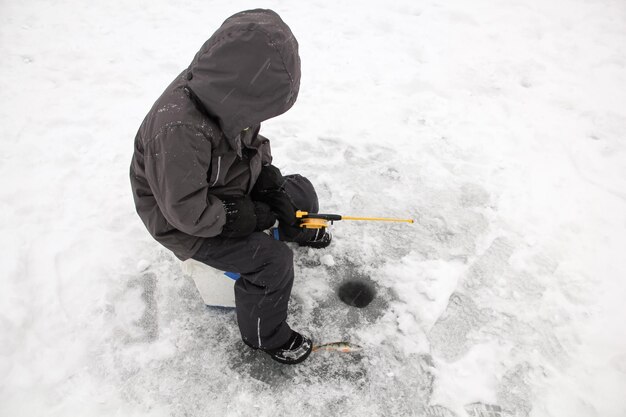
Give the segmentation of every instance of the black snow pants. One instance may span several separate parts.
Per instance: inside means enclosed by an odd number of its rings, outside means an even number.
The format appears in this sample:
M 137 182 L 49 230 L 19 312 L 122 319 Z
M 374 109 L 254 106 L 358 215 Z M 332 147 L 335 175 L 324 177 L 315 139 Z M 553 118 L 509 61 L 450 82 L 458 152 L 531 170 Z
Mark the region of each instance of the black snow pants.
M 292 331 L 287 323 L 287 310 L 294 278 L 293 257 L 292 250 L 281 240 L 302 243 L 315 237 L 315 230 L 279 226 L 279 240 L 262 232 L 256 232 L 244 238 L 227 238 L 217 237 L 205 239 L 199 250 L 192 258 L 220 270 L 239 273 L 241 277 L 235 282 L 235 297 L 237 321 L 243 339 L 252 346 L 268 349 L 276 348 L 286 343 Z M 284 187 L 297 209 L 312 212 L 318 212 L 318 198 L 313 186 L 307 178 L 296 174 L 283 177 L 286 181 Z

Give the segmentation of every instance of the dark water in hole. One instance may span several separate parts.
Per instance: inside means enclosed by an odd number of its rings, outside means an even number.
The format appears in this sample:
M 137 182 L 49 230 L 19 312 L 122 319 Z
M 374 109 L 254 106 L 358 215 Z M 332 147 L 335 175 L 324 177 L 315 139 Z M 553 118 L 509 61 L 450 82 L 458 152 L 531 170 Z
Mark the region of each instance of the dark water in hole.
M 376 292 L 372 284 L 357 280 L 350 280 L 341 285 L 338 290 L 338 296 L 346 304 L 359 308 L 365 307 L 371 303 L 375 296 Z

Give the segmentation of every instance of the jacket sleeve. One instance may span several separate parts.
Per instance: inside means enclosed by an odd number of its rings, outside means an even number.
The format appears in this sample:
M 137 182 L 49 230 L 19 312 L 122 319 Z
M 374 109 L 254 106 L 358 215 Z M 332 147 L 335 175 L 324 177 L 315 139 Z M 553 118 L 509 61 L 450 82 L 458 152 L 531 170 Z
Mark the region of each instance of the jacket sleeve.
M 161 212 L 169 223 L 179 230 L 190 235 L 201 237 L 212 237 L 221 233 L 226 217 L 222 201 L 208 192 L 208 176 L 211 160 L 211 143 L 203 133 L 188 126 L 180 125 L 167 128 L 145 146 L 145 168 L 146 176 Z

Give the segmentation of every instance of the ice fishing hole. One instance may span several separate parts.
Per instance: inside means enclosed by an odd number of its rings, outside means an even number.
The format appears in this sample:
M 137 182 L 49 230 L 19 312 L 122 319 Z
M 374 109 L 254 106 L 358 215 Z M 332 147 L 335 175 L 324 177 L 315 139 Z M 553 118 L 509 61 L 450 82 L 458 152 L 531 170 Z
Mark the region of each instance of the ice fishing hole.
M 338 290 L 338 297 L 346 304 L 359 308 L 363 308 L 369 305 L 375 296 L 376 292 L 372 284 L 359 280 L 350 280 L 342 283 Z

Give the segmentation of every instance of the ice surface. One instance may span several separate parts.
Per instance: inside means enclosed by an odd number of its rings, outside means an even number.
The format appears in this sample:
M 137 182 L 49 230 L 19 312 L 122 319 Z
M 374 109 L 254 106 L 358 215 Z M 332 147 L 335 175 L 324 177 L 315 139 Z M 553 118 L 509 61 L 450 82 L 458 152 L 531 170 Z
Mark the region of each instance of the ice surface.
M 487 417 L 524 416 L 620 417 L 626 415 L 626 336 L 623 331 L 626 293 L 626 70 L 626 5 L 618 0 L 490 1 L 349 1 L 265 2 L 283 16 L 299 40 L 303 67 L 301 93 L 293 110 L 263 126 L 263 133 L 271 139 L 275 163 L 286 173 L 298 172 L 310 178 L 318 190 L 322 211 L 358 216 L 415 217 L 415 225 L 338 222 L 333 228 L 333 245 L 321 251 L 295 248 L 296 279 L 290 307 L 290 324 L 322 343 L 349 340 L 365 347 L 358 355 L 319 351 L 299 367 L 284 367 L 242 345 L 232 310 L 206 309 L 191 281 L 183 276 L 177 260 L 151 240 L 135 213 L 127 175 L 136 130 L 154 100 L 227 16 L 251 6 L 244 1 L 214 2 L 55 2 L 6 0 L 0 4 L 0 182 L 0 416 L 248 416 L 370 416 Z M 339 285 L 350 279 L 367 280 L 378 296 L 364 309 L 349 308 L 336 297 Z

